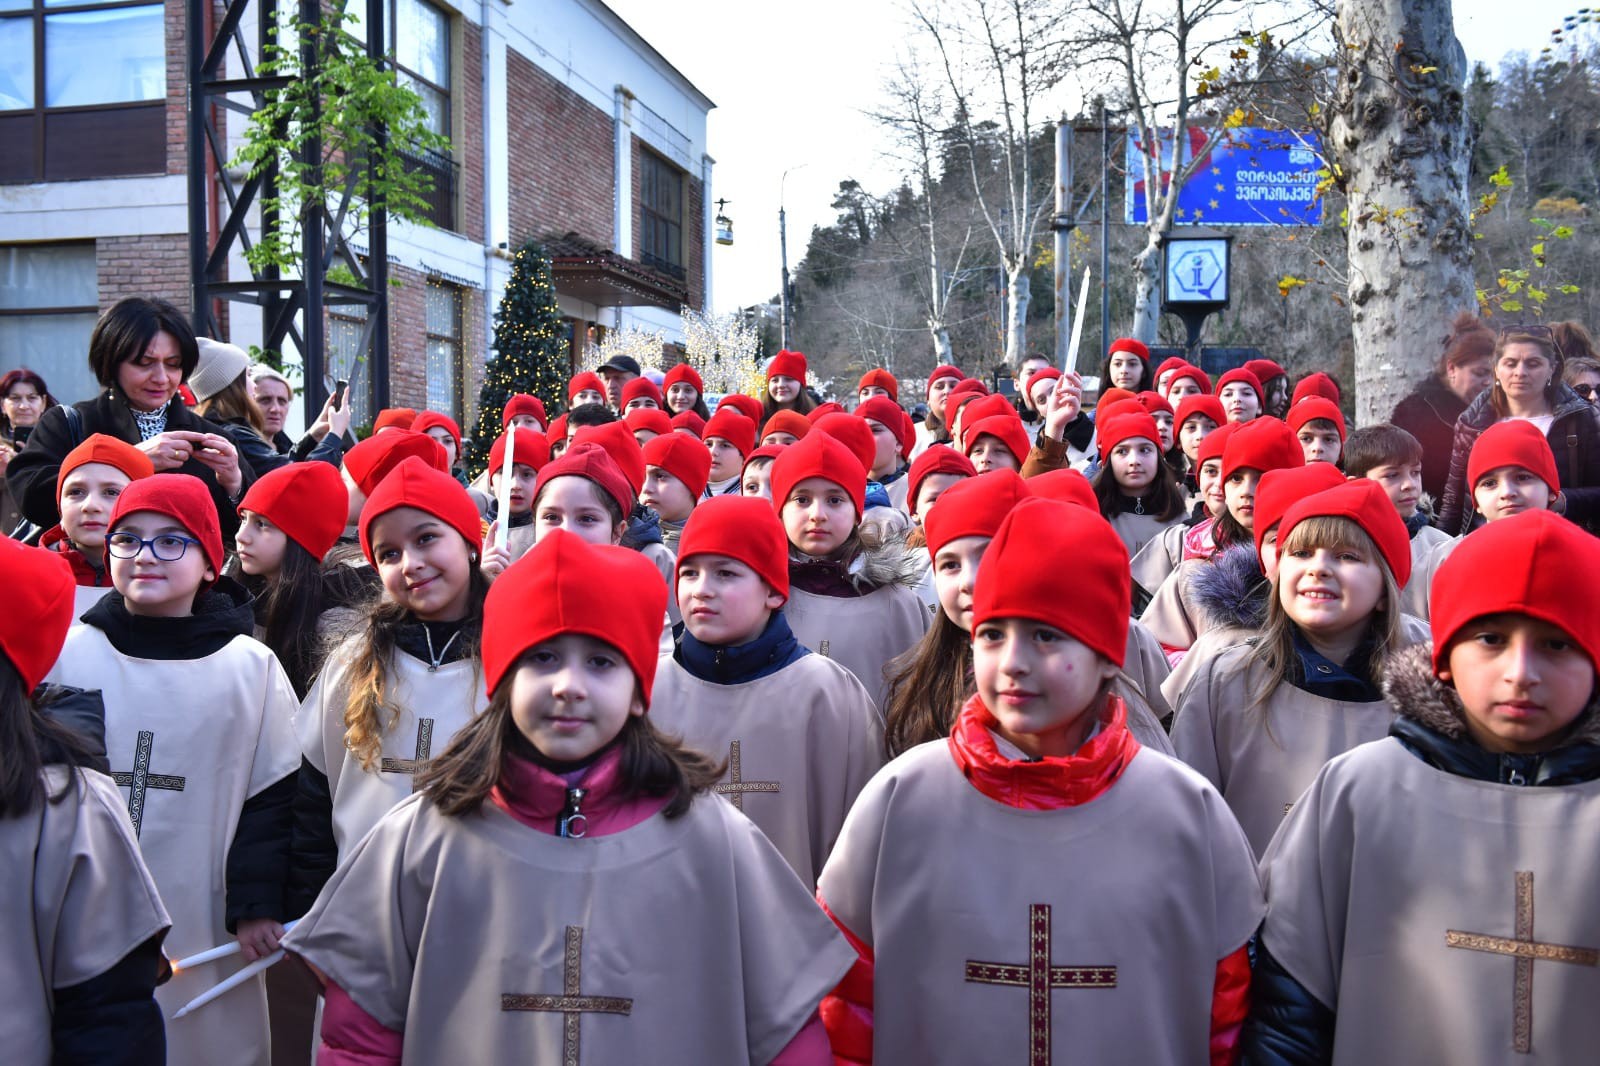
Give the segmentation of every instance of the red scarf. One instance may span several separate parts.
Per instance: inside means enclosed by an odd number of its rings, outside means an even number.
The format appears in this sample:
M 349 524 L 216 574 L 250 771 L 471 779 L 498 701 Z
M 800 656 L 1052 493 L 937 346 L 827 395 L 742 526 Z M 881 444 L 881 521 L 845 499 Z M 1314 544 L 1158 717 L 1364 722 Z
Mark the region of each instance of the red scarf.
M 1182 535 L 1182 560 L 1197 559 L 1209 560 L 1218 552 L 1214 537 L 1215 517 L 1209 517 L 1196 525 Z
M 1070 756 L 1016 761 L 1003 756 L 991 731 L 999 724 L 977 694 L 963 705 L 948 741 L 952 755 L 965 778 L 983 794 L 1003 804 L 1026 810 L 1052 810 L 1085 804 L 1103 794 L 1115 783 L 1141 746 L 1126 727 L 1126 710 L 1120 697 L 1108 696 L 1100 718 L 1101 730 Z

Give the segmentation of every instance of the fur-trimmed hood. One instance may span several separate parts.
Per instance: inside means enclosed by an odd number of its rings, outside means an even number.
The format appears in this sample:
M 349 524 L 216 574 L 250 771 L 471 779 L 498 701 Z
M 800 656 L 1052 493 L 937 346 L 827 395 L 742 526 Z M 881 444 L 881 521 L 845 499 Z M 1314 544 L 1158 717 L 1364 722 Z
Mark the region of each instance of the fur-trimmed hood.
M 862 595 L 893 584 L 915 590 L 923 576 L 921 555 L 908 552 L 901 537 L 879 540 L 872 530 L 864 528 L 832 557 L 823 559 L 809 557 L 791 546 L 789 552 L 791 580 L 798 586 L 823 594 L 826 584 L 848 585 L 853 591 L 843 595 Z
M 1213 556 L 1208 565 L 1195 566 L 1189 588 L 1194 603 L 1203 612 L 1214 627 L 1230 627 L 1258 631 L 1265 625 L 1270 585 L 1263 576 L 1253 544 L 1236 544 Z

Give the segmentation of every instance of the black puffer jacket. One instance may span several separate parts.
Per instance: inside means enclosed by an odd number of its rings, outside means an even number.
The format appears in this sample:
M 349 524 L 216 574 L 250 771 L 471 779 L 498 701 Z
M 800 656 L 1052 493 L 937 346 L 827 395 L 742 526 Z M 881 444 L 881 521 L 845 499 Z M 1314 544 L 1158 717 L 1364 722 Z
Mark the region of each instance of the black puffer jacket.
M 1600 528 L 1600 410 L 1562 383 L 1554 399 L 1554 420 L 1546 437 L 1552 449 L 1566 502 L 1566 516 L 1592 532 Z M 1448 477 L 1435 525 L 1452 536 L 1463 535 L 1473 528 L 1476 512 L 1470 488 L 1466 483 L 1469 455 L 1479 435 L 1499 420 L 1492 404 L 1491 389 L 1479 395 L 1456 422 Z
M 1424 491 L 1436 500 L 1441 499 L 1450 471 L 1450 459 L 1457 420 L 1468 405 L 1435 376 L 1423 383 L 1396 405 L 1390 418 L 1390 423 L 1411 433 L 1422 446 L 1422 486 Z

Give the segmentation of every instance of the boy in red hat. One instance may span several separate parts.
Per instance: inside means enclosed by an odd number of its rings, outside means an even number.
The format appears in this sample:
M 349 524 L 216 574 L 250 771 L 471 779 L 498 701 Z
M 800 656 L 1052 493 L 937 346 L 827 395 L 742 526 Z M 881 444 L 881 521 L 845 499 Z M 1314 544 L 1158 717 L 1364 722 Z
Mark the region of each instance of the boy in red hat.
M 511 396 L 503 407 L 502 416 L 502 429 L 529 428 L 545 432 L 550 425 L 543 402 L 539 398 L 529 394 L 519 393 Z
M 1343 415 L 1337 405 L 1321 397 L 1309 397 L 1290 409 L 1285 420 L 1301 445 L 1306 462 L 1326 462 L 1341 466 L 1342 451 L 1346 435 L 1346 427 Z
M 491 580 L 513 561 L 526 552 L 533 544 L 533 511 L 534 489 L 539 472 L 549 460 L 547 441 L 539 431 L 528 429 L 510 429 L 499 436 L 491 446 L 486 470 L 488 494 L 491 501 L 490 524 L 483 538 L 487 544 L 496 544 L 499 523 L 506 523 L 506 559 L 497 554 L 484 558 L 486 574 Z M 511 475 L 507 496 L 508 515 L 499 515 L 498 509 L 505 468 L 506 448 L 513 447 Z
M 706 424 L 701 437 L 711 459 L 710 473 L 704 492 L 705 498 L 726 494 L 738 494 L 744 459 L 755 446 L 756 427 L 753 422 L 732 408 L 720 408 Z
M 1431 524 L 1431 514 L 1421 507 L 1423 456 L 1421 443 L 1406 430 L 1390 423 L 1380 423 L 1352 431 L 1344 442 L 1342 456 L 1346 473 L 1352 478 L 1367 478 L 1379 484 L 1394 504 L 1411 537 L 1413 576 L 1401 596 L 1405 612 L 1425 621 L 1428 616 L 1428 588 L 1433 567 L 1427 561 L 1437 546 L 1454 538 Z
M 1262 859 L 1270 908 L 1258 942 L 1256 990 L 1244 1040 L 1249 1061 L 1272 1061 L 1279 1048 L 1294 1047 L 1309 1061 L 1333 1063 L 1438 1062 L 1474 1066 L 1520 1061 L 1587 1062 L 1600 1038 L 1600 1017 L 1590 1008 L 1600 993 L 1600 916 L 1591 891 L 1600 871 L 1600 729 L 1594 697 L 1600 648 L 1600 600 L 1573 593 L 1573 576 L 1600 570 L 1600 544 L 1580 528 L 1547 511 L 1529 510 L 1472 533 L 1439 569 L 1432 594 L 1432 643 L 1412 646 L 1385 666 L 1385 690 L 1398 715 L 1386 738 L 1355 749 L 1326 765 L 1296 803 Z
M 670 433 L 646 442 L 642 451 L 647 472 L 644 487 L 639 496 L 640 503 L 656 512 L 660 519 L 663 541 L 676 557 L 679 538 L 698 501 L 703 497 L 711 468 L 711 455 L 704 446 L 682 434 Z
M 772 498 L 771 483 L 771 465 L 787 446 L 783 445 L 764 445 L 753 450 L 746 459 L 742 469 L 740 494 L 747 496 L 759 497 L 770 502 Z
M 729 760 L 718 790 L 757 824 L 809 888 L 813 887 L 852 802 L 883 760 L 881 719 L 871 697 L 851 671 L 803 646 L 791 630 L 782 608 L 789 597 L 788 546 L 782 524 L 766 500 L 720 496 L 698 507 L 684 529 L 676 577 L 676 599 L 682 621 L 672 654 L 660 660 L 651 710 L 659 725 L 694 748 Z
M 863 419 L 871 431 L 874 444 L 873 461 L 868 471 L 869 479 L 884 487 L 892 505 L 902 511 L 908 511 L 908 487 L 909 455 L 914 445 L 914 429 L 908 415 L 888 396 L 865 399 L 854 412 Z
M 134 481 L 154 475 L 152 461 L 138 449 L 114 437 L 99 433 L 91 435 L 64 457 L 57 476 L 57 501 L 61 522 L 42 536 L 40 546 L 57 553 L 70 565 L 79 591 L 75 595 L 75 619 L 112 587 L 104 551 L 107 525 L 118 496 Z
M 261 976 L 174 1026 L 171 1013 L 245 964 L 276 950 L 287 912 L 285 880 L 299 752 L 291 725 L 299 701 L 274 653 L 253 638 L 252 597 L 222 573 L 224 554 L 219 517 L 204 482 L 185 474 L 161 474 L 135 481 L 120 495 L 108 526 L 107 549 L 115 591 L 91 607 L 71 633 L 47 682 L 102 691 L 105 703 L 105 747 L 114 778 L 127 789 L 125 805 L 136 837 L 174 924 L 164 948 L 175 959 L 213 946 L 226 934 L 235 934 L 243 948 L 239 955 L 193 972 L 179 973 L 155 993 L 167 1017 L 168 1063 L 225 1062 L 269 1066 L 268 1018 Z
M 1123 702 L 1108 691 L 1124 659 L 1129 600 L 1126 551 L 1104 520 L 1084 507 L 1043 499 L 1023 499 L 1006 516 L 979 566 L 972 598 L 972 643 L 976 694 L 961 708 L 948 741 L 920 745 L 884 768 L 859 796 L 819 882 L 817 896 L 856 948 L 859 962 L 823 1007 L 835 1053 L 841 1060 L 941 1064 L 1052 1062 L 1052 1047 L 1069 1048 L 1075 1061 L 1198 1064 L 1230 1060 L 1248 1000 L 1248 943 L 1265 909 L 1249 845 L 1213 788 L 1165 757 L 1146 751 L 1129 731 Z M 1074 566 L 1039 566 L 1040 559 L 1071 559 Z
M 1022 466 L 1022 477 L 1029 478 L 1056 470 L 1069 468 L 1082 471 L 1092 466 L 1095 458 L 1095 421 L 1082 411 L 1083 383 L 1081 375 L 1074 371 L 1054 377 L 1041 409 L 1042 420 L 1032 448 Z
M 1020 471 L 1031 449 L 1024 424 L 1013 414 L 1001 414 L 973 421 L 962 431 L 966 441 L 966 454 L 979 474 L 992 470 Z
M 810 419 L 793 411 L 779 411 L 762 426 L 759 444 L 763 446 L 792 444 L 807 435 L 813 425 Z
M 569 412 L 579 407 L 595 404 L 604 406 L 606 402 L 606 389 L 598 374 L 591 371 L 584 371 L 572 376 L 568 381 L 567 395 Z

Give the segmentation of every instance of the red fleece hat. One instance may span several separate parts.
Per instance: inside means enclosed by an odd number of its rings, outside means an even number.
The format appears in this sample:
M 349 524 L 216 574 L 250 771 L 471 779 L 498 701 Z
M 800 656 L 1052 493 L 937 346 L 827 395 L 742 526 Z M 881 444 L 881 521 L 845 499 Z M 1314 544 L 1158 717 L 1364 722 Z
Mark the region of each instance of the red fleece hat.
M 867 474 L 858 457 L 847 445 L 826 432 L 818 432 L 788 447 L 774 462 L 771 471 L 771 487 L 775 509 L 780 511 L 787 502 L 795 486 L 808 478 L 822 478 L 840 486 L 851 498 L 858 520 L 863 511 Z M 859 425 L 861 420 L 851 419 Z
M 672 419 L 665 410 L 652 408 L 638 408 L 625 414 L 623 421 L 631 432 L 647 431 L 659 435 L 671 434 L 673 430 Z
M 549 430 L 550 424 L 544 405 L 539 398 L 529 394 L 518 393 L 509 398 L 503 408 L 502 421 L 502 428 L 509 426 L 513 418 L 520 416 L 533 416 L 541 427 Z
M 1079 471 L 1068 467 L 1037 474 L 1026 482 L 1033 495 L 1087 508 L 1098 514 L 1100 505 L 1089 480 Z
M 633 671 L 647 707 L 657 667 L 662 620 L 668 607 L 668 589 L 657 567 L 638 551 L 613 545 L 592 545 L 566 530 L 553 529 L 493 582 L 485 602 L 481 654 L 488 693 L 494 694 L 523 654 L 534 646 L 568 633 L 588 636 L 615 648 Z
M 719 407 L 710 420 L 706 423 L 702 433 L 702 440 L 721 438 L 734 446 L 741 456 L 747 456 L 756 444 L 756 423 L 735 409 Z
M 1264 391 L 1260 382 L 1252 373 L 1242 367 L 1227 370 L 1216 382 L 1215 391 L 1219 394 L 1228 385 L 1235 382 L 1242 382 L 1251 386 L 1263 408 L 1265 403 Z
M 1214 390 L 1209 376 L 1199 368 L 1189 364 L 1184 364 L 1178 368 L 1169 380 L 1167 386 L 1168 394 L 1176 382 L 1184 378 L 1192 379 L 1200 387 L 1201 395 L 1212 395 Z
M 925 392 L 925 396 L 935 382 L 947 378 L 952 378 L 959 382 L 967 376 L 957 367 L 947 364 L 943 364 L 935 367 L 928 377 Z
M 1248 424 L 1230 423 L 1223 422 L 1202 440 L 1197 449 L 1196 460 L 1197 472 L 1199 466 L 1210 460 L 1219 460 L 1223 458 L 1227 442 L 1237 430 Z
M 965 451 L 969 457 L 981 437 L 990 436 L 1000 441 L 1015 458 L 1019 467 L 1025 462 L 1031 448 L 1027 432 L 1020 420 L 1013 415 L 1001 415 L 983 419 L 973 423 L 964 432 L 967 442 Z
M 954 485 L 941 496 L 923 517 L 923 528 L 930 559 L 953 540 L 969 536 L 993 537 L 1006 517 L 1018 502 L 1032 495 L 1028 484 L 1014 471 L 1000 470 L 983 473 Z
M 864 419 L 842 412 L 838 412 L 823 417 L 815 422 L 815 429 L 840 441 L 849 448 L 866 471 L 870 471 L 876 452 L 876 443 Z
M 1158 365 L 1154 373 L 1154 380 L 1159 382 L 1161 376 L 1170 370 L 1175 371 L 1179 368 L 1188 365 L 1186 359 L 1182 356 L 1173 355 L 1166 358 Z
M 1284 422 L 1271 418 L 1259 418 L 1239 425 L 1240 429 L 1228 437 L 1224 450 L 1221 476 L 1226 480 L 1235 470 L 1248 468 L 1264 471 L 1305 466 L 1304 452 L 1295 435 Z
M 787 449 L 790 445 L 768 445 L 758 447 L 751 452 L 745 459 L 742 470 L 747 470 L 751 464 L 759 460 L 773 461 Z
M 1019 501 L 1002 523 L 979 566 L 974 589 L 973 632 L 990 620 L 1018 618 L 1042 622 L 1061 630 L 1119 667 L 1124 663 L 1131 602 L 1131 585 L 1127 578 L 1128 552 L 1110 524 L 1095 511 L 1050 499 L 1033 498 Z M 1071 565 L 1041 565 L 1041 560 L 1071 560 Z
M 1469 491 L 1474 490 L 1481 479 L 1493 470 L 1508 466 L 1518 466 L 1527 469 L 1546 483 L 1552 494 L 1560 491 L 1560 480 L 1553 452 L 1544 433 L 1531 423 L 1523 420 L 1497 422 L 1481 433 L 1473 444 L 1468 459 L 1467 482 Z M 1292 417 L 1296 408 L 1290 408 Z
M 805 416 L 813 426 L 823 418 L 831 414 L 846 414 L 846 410 L 842 405 L 831 401 L 820 404 L 814 408 Z
M 948 395 L 944 404 L 942 414 L 946 428 L 952 427 L 964 409 L 988 394 L 974 389 L 962 390 L 965 381 L 959 385 Z
M 1345 440 L 1347 435 L 1346 424 L 1341 410 L 1336 404 L 1320 396 L 1311 396 L 1290 407 L 1285 420 L 1291 431 L 1298 434 L 1307 422 L 1319 419 L 1326 420 L 1334 424 L 1341 442 Z
M 449 462 L 444 448 L 433 438 L 424 434 L 403 430 L 374 435 L 362 441 L 345 453 L 343 466 L 362 493 L 370 497 L 379 483 L 406 458 L 417 457 L 440 472 L 448 472 Z
M 915 430 L 907 415 L 893 400 L 886 397 L 874 397 L 858 405 L 855 413 L 862 418 L 878 422 L 886 427 L 896 438 L 903 458 L 909 457 L 915 446 Z
M 585 371 L 572 376 L 569 382 L 567 390 L 567 400 L 569 407 L 574 406 L 576 396 L 581 392 L 589 390 L 597 391 L 603 398 L 608 395 L 604 383 L 596 372 Z
M 898 402 L 898 381 L 890 372 L 881 368 L 874 368 L 863 375 L 858 384 L 857 394 L 869 386 L 882 388 L 887 391 L 889 400 Z
M 1109 403 L 1102 402 L 1095 410 L 1095 417 L 1097 422 L 1127 415 L 1146 415 L 1149 411 L 1134 397 L 1133 399 L 1122 399 Z
M 1306 519 L 1321 516 L 1345 517 L 1355 522 L 1373 541 L 1399 587 L 1404 588 L 1410 576 L 1412 565 L 1409 534 L 1392 500 L 1377 482 L 1361 477 L 1302 499 L 1287 510 L 1279 525 L 1278 544 L 1284 544 L 1297 524 Z
M 1096 401 L 1096 411 L 1102 411 L 1111 404 L 1123 401 L 1130 401 L 1137 402 L 1137 394 L 1124 389 L 1111 387 L 1100 393 Z
M 1208 418 L 1220 428 L 1226 423 L 1226 415 L 1219 400 L 1214 395 L 1203 394 L 1185 397 L 1180 401 L 1175 414 L 1175 431 L 1192 417 L 1201 416 Z
M 1024 393 L 1031 398 L 1035 388 L 1039 383 L 1045 380 L 1057 380 L 1062 376 L 1062 372 L 1057 368 L 1053 367 L 1044 367 L 1031 374 L 1024 385 Z
M 729 557 L 747 565 L 768 585 L 787 601 L 790 591 L 787 536 L 775 509 L 764 498 L 723 495 L 705 501 L 695 508 L 680 534 L 677 558 L 680 564 L 696 554 L 713 554 Z
M 1108 456 L 1117 445 L 1127 440 L 1141 438 L 1149 440 L 1159 451 L 1160 447 L 1159 430 L 1153 417 L 1146 413 L 1130 413 L 1097 420 L 1097 444 L 1101 456 Z
M 221 575 L 225 557 L 218 513 L 205 482 L 191 475 L 179 473 L 163 473 L 131 482 L 117 498 L 107 529 L 108 533 L 115 532 L 120 521 L 128 515 L 143 512 L 154 512 L 174 519 L 198 541 L 209 566 L 217 575 Z
M 629 483 L 634 499 L 642 489 L 645 478 L 645 464 L 639 443 L 625 423 L 618 421 L 599 426 L 582 426 L 573 437 L 573 443 L 589 442 L 598 444 L 608 452 Z M 623 508 L 625 515 L 631 511 L 631 502 Z
M 0 612 L 0 650 L 16 671 L 26 694 L 34 691 L 55 664 L 74 618 L 75 583 L 70 566 L 57 552 L 25 545 L 9 538 L 0 538 L 0 583 L 7 588 L 7 610 Z
M 624 518 L 631 513 L 638 494 L 631 491 L 631 484 L 610 453 L 600 444 L 591 440 L 580 442 L 575 440 L 561 456 L 545 465 L 539 472 L 534 495 L 535 502 L 549 482 L 561 476 L 575 476 L 585 478 L 593 482 L 616 502 Z
M 663 395 L 660 389 L 648 378 L 642 376 L 630 380 L 624 385 L 621 396 L 621 405 L 624 410 L 633 399 L 648 398 L 654 401 L 658 408 L 664 405 Z
M 700 396 L 704 395 L 704 384 L 701 375 L 689 363 L 680 363 L 667 370 L 660 389 L 664 395 L 674 384 L 686 383 L 692 386 Z
M 523 426 L 515 430 L 513 463 L 529 466 L 537 473 L 549 460 L 549 444 L 543 433 Z M 487 471 L 491 476 L 501 472 L 504 462 L 509 432 L 500 435 L 493 443 L 489 453 Z
M 1569 635 L 1593 663 L 1600 663 L 1600 597 L 1575 594 L 1574 580 L 1577 575 L 1590 575 L 1600 568 L 1600 540 L 1549 510 L 1523 512 L 1486 525 L 1463 538 L 1435 573 L 1430 590 L 1430 616 L 1433 639 L 1433 668 L 1436 675 L 1448 666 L 1448 654 L 1453 642 L 1470 622 L 1483 616 L 1505 613 L 1526 615 L 1556 626 Z
M 1109 347 L 1107 353 L 1108 357 L 1113 354 L 1120 352 L 1128 352 L 1134 354 L 1147 363 L 1149 359 L 1149 349 L 1145 344 L 1133 338 L 1122 337 L 1114 340 Z
M 461 451 L 461 429 L 454 419 L 442 413 L 430 411 L 425 411 L 420 413 L 410 427 L 413 432 L 425 433 L 431 428 L 444 428 L 453 439 L 458 455 Z
M 908 484 L 907 507 L 915 509 L 922 483 L 931 474 L 957 474 L 968 478 L 976 476 L 976 469 L 966 456 L 945 444 L 933 444 L 912 462 L 907 476 Z
M 699 499 L 705 491 L 711 466 L 710 452 L 703 444 L 683 434 L 669 432 L 645 442 L 642 449 L 642 456 L 646 465 L 659 467 L 683 482 L 694 499 Z
M 1258 559 L 1265 535 L 1278 525 L 1291 507 L 1307 497 L 1346 484 L 1346 478 L 1333 464 L 1318 462 L 1295 468 L 1280 468 L 1263 473 L 1256 489 L 1254 504 L 1253 530 Z
M 151 460 L 139 449 L 117 438 L 96 432 L 90 435 L 68 453 L 60 465 L 56 482 L 56 498 L 59 502 L 64 481 L 74 469 L 93 463 L 106 464 L 120 471 L 129 478 L 130 482 L 153 476 L 155 471 Z
M 263 516 L 315 559 L 320 560 L 332 549 L 344 529 L 349 503 L 348 490 L 336 467 L 321 461 L 307 461 L 288 464 L 266 474 L 253 483 L 237 507 L 240 512 L 249 511 Z
M 707 422 L 691 409 L 672 416 L 671 420 L 671 426 L 674 431 L 684 431 L 694 436 L 697 440 L 702 438 Z
M 1341 401 L 1340 390 L 1331 377 L 1324 372 L 1315 372 L 1302 379 L 1295 387 L 1291 401 L 1291 407 L 1309 396 L 1321 396 L 1337 404 Z
M 1156 391 L 1142 391 L 1135 397 L 1148 413 L 1153 415 L 1161 411 L 1171 416 L 1175 414 L 1174 409 L 1170 403 Z
M 361 547 L 367 559 L 376 565 L 371 542 L 371 528 L 378 518 L 399 508 L 414 508 L 433 516 L 458 532 L 474 552 L 480 549 L 483 529 L 482 519 L 475 504 L 464 487 L 451 476 L 432 467 L 420 459 L 411 456 L 402 462 L 379 484 L 362 509 L 358 522 Z
M 764 409 L 763 403 L 757 398 L 740 393 L 732 393 L 725 396 L 718 402 L 715 413 L 727 408 L 731 408 L 749 419 L 752 423 L 759 425 L 763 417 Z
M 806 356 L 802 352 L 781 349 L 772 359 L 767 369 L 766 377 L 769 382 L 774 376 L 784 376 L 798 380 L 804 388 L 808 368 Z
M 969 406 L 963 409 L 962 418 L 964 427 L 969 427 L 977 421 L 996 416 L 1005 416 L 1021 420 L 1010 399 L 1002 394 L 993 394 L 980 397 Z
M 547 439 L 552 442 L 564 441 L 567 435 L 567 425 L 568 417 L 564 412 L 552 420 L 547 430 Z
M 759 439 L 763 440 L 771 434 L 781 432 L 793 435 L 797 440 L 805 437 L 814 426 L 807 417 L 792 410 L 784 409 L 776 412 L 760 430 Z
M 1269 359 L 1262 358 L 1245 361 L 1243 368 L 1251 372 L 1263 387 L 1276 378 L 1286 376 L 1286 370 L 1278 363 Z
M 417 415 L 416 410 L 409 408 L 388 408 L 380 411 L 374 421 L 373 426 L 373 435 L 388 428 L 411 429 Z

